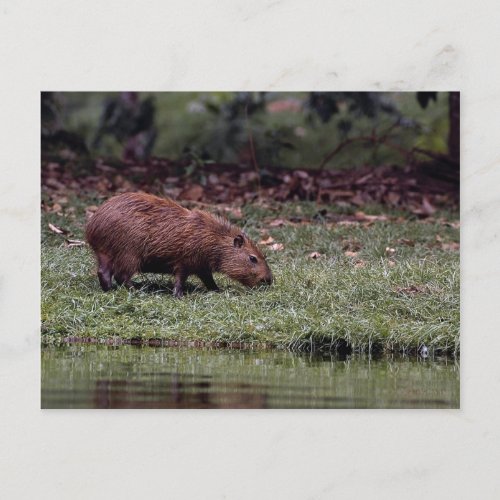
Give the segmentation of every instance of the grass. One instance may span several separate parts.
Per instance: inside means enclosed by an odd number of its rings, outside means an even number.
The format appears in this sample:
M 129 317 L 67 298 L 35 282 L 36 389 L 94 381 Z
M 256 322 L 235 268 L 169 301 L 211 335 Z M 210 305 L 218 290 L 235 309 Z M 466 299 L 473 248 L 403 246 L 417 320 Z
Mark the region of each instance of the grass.
M 369 225 L 357 224 L 347 225 L 326 223 L 320 218 L 307 224 L 272 227 L 270 221 L 295 215 L 308 219 L 319 211 L 314 203 L 243 207 L 243 218 L 237 221 L 256 240 L 267 234 L 285 246 L 282 251 L 267 250 L 268 260 L 275 277 L 275 285 L 266 289 L 248 290 L 220 275 L 215 278 L 222 289 L 220 293 L 207 292 L 194 276 L 189 279 L 189 291 L 183 300 L 172 298 L 172 276 L 139 275 L 133 280 L 141 285 L 139 289 L 130 291 L 122 287 L 103 294 L 97 281 L 93 256 L 88 247 L 66 247 L 63 237 L 50 232 L 48 222 L 72 231 L 72 238 L 83 239 L 85 206 L 97 203 L 93 197 L 70 199 L 59 214 L 42 213 L 41 281 L 42 343 L 58 342 L 67 337 L 82 337 L 98 339 L 162 339 L 174 341 L 237 342 L 292 348 L 311 346 L 328 349 L 343 344 L 361 352 L 377 348 L 392 350 L 413 350 L 424 344 L 431 348 L 459 353 L 459 254 L 442 243 L 459 241 L 459 230 L 444 221 L 458 219 L 458 214 L 441 214 L 431 222 L 414 220 L 378 221 Z M 309 257 L 310 252 L 320 252 L 324 256 L 315 260 Z M 358 250 L 356 256 L 344 255 L 350 249 Z M 390 257 L 386 253 L 387 246 L 396 250 Z M 345 209 L 321 207 L 335 213 Z M 380 207 L 372 207 L 370 213 L 380 213 Z

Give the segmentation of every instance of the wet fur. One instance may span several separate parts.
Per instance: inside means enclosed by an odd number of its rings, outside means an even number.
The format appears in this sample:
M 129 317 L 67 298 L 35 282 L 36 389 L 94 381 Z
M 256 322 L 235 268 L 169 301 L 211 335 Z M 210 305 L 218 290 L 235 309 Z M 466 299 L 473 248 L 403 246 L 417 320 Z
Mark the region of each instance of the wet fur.
M 271 284 L 272 275 L 264 257 L 256 245 L 241 230 L 224 219 L 199 210 L 189 210 L 169 199 L 141 193 L 125 193 L 112 198 L 99 207 L 86 226 L 86 237 L 98 260 L 98 276 L 102 289 L 106 291 L 111 288 L 113 276 L 118 284 L 130 285 L 131 278 L 138 272 L 175 274 L 174 296 L 182 296 L 187 276 L 194 274 L 198 276 L 209 290 L 218 290 L 211 273 L 220 272 L 249 287 L 264 283 Z M 250 261 L 250 255 L 257 257 L 257 264 Z

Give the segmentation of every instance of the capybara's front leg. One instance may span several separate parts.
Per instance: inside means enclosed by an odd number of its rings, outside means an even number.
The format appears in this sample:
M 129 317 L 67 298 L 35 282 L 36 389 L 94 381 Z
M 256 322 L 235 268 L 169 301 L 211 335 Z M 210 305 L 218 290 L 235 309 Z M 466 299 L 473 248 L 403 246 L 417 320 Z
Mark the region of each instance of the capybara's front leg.
M 177 268 L 175 271 L 175 283 L 173 293 L 174 297 L 178 298 L 182 298 L 184 293 L 184 289 L 186 280 L 187 280 L 188 274 L 183 268 Z
M 116 281 L 118 285 L 123 285 L 132 290 L 133 286 L 131 280 L 133 276 L 137 271 L 139 267 L 136 260 L 129 257 L 126 261 L 117 262 L 115 260 L 113 268 L 113 274 Z
M 209 271 L 205 271 L 207 272 L 202 272 L 198 273 L 198 276 L 203 283 L 209 291 L 219 291 L 219 289 L 213 278 L 213 274 Z
M 133 288 L 133 285 L 131 281 L 132 275 L 133 274 L 121 272 L 115 275 L 115 279 L 118 285 L 123 285 L 128 288 L 131 289 Z
M 112 285 L 112 263 L 108 256 L 101 253 L 97 253 L 99 269 L 98 267 L 98 277 L 101 287 L 105 291 L 109 291 Z

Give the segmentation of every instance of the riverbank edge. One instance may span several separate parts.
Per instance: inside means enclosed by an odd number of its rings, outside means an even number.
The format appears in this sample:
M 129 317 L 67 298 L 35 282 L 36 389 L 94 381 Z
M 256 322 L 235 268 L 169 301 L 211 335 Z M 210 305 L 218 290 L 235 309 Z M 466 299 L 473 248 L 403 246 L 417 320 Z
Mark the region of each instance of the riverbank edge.
M 339 355 L 362 354 L 374 355 L 393 354 L 424 357 L 443 356 L 452 359 L 460 359 L 460 348 L 428 348 L 424 345 L 416 346 L 386 346 L 381 343 L 374 343 L 367 348 L 354 348 L 344 340 L 339 340 L 333 343 L 322 344 L 307 342 L 298 343 L 294 345 L 277 344 L 269 342 L 214 341 L 190 340 L 178 340 L 155 338 L 134 338 L 108 337 L 104 338 L 52 335 L 41 335 L 41 347 L 80 344 L 118 346 L 129 345 L 143 347 L 197 348 L 212 349 L 257 350 L 283 350 L 295 352 L 328 352 Z

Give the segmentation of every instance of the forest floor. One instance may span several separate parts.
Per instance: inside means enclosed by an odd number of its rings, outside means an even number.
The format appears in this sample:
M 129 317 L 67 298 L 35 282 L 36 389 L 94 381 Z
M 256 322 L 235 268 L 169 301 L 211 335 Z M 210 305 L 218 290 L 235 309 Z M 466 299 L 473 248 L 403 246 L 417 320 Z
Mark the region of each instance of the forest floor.
M 185 343 L 216 345 L 341 349 L 364 351 L 377 350 L 415 352 L 423 345 L 436 351 L 459 354 L 460 279 L 459 258 L 459 216 L 457 208 L 438 208 L 434 198 L 422 197 L 414 210 L 366 202 L 361 206 L 351 203 L 332 203 L 329 199 L 310 201 L 276 201 L 271 197 L 250 200 L 234 199 L 224 202 L 203 198 L 180 203 L 223 214 L 262 245 L 276 282 L 269 288 L 249 290 L 223 276 L 214 276 L 223 292 L 207 292 L 194 276 L 189 279 L 188 292 L 182 300 L 172 297 L 172 276 L 138 275 L 134 278 L 137 288 L 131 291 L 121 286 L 105 294 L 99 287 L 93 254 L 83 240 L 85 221 L 102 201 L 114 191 L 136 189 L 126 183 L 119 189 L 105 185 L 100 189 L 94 184 L 107 182 L 105 178 L 96 177 L 89 189 L 81 190 L 77 181 L 73 188 L 60 177 L 45 175 L 42 192 L 41 249 L 41 298 L 42 342 L 46 344 L 82 339 L 104 342 Z

